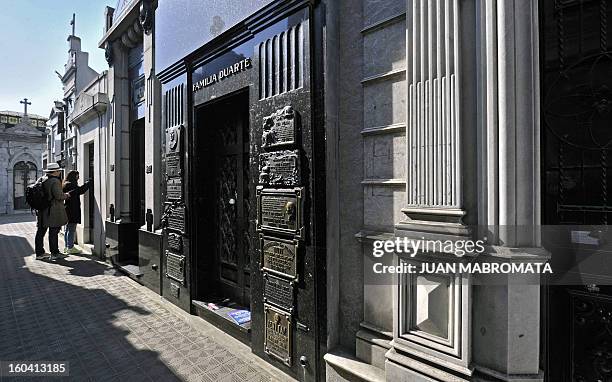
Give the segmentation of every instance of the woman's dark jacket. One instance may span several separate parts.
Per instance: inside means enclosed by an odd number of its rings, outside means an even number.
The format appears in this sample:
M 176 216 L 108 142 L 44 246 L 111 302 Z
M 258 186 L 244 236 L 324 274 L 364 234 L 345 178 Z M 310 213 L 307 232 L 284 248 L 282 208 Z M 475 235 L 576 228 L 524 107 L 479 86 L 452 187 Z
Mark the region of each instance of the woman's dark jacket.
M 65 201 L 65 207 L 68 218 L 68 223 L 74 223 L 81 224 L 81 208 L 80 195 L 84 194 L 88 190 L 90 186 L 90 182 L 86 182 L 83 186 L 78 186 L 77 183 L 67 182 L 63 187 L 63 191 L 66 193 L 70 193 L 71 197 Z

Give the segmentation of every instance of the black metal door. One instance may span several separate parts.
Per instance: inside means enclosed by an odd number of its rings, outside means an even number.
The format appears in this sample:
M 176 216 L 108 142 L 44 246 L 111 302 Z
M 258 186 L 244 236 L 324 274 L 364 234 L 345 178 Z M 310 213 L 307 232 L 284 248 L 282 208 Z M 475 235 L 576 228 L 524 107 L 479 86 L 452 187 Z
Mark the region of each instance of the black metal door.
M 546 226 L 543 232 L 543 245 L 552 252 L 554 271 L 555 263 L 565 265 L 578 263 L 602 250 L 603 241 L 596 237 L 598 232 L 605 231 L 612 214 L 612 207 L 607 205 L 612 201 L 610 167 L 612 160 L 612 51 L 608 36 L 608 24 L 612 19 L 612 0 L 542 0 L 540 4 L 541 14 L 542 84 L 542 152 L 543 222 Z M 581 270 L 574 275 L 572 285 L 549 286 L 547 290 L 545 344 L 545 367 L 548 381 L 612 381 L 612 303 L 610 286 L 594 284 L 606 273 L 586 275 Z M 572 271 L 562 267 L 569 275 Z
M 145 175 L 145 163 L 144 153 L 145 147 L 144 124 L 144 117 L 133 123 L 130 135 L 130 143 L 131 147 L 130 154 L 130 165 L 131 169 L 130 180 L 131 216 L 133 222 L 137 223 L 142 226 L 145 222 L 145 187 L 144 183 Z
M 248 218 L 250 209 L 248 193 L 249 171 L 249 144 L 247 94 L 239 94 L 211 105 L 205 121 L 208 128 L 213 130 L 213 177 L 210 183 L 214 192 L 211 202 L 207 204 L 212 207 L 210 212 L 214 212 L 214 222 L 212 229 L 214 236 L 214 264 L 217 283 L 214 292 L 246 307 L 250 307 L 250 298 L 249 283 L 250 279 L 249 236 Z
M 88 215 L 89 237 L 89 242 L 93 244 L 94 226 L 94 221 L 95 203 L 94 192 L 90 189 L 88 193 Z M 88 146 L 88 175 L 89 179 L 93 180 L 95 185 L 94 172 L 94 144 L 91 142 Z

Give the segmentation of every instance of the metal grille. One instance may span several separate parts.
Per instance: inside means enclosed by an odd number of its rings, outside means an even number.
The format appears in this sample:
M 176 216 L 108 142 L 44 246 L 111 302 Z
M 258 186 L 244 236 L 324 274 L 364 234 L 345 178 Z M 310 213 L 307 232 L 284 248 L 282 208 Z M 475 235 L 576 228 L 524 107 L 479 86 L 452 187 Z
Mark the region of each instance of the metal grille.
M 608 22 L 612 8 L 608 0 L 591 1 L 545 0 L 544 5 L 544 27 L 543 31 L 544 65 L 542 118 L 543 122 L 545 207 L 543 220 L 547 224 L 607 224 L 612 216 L 612 206 L 608 206 L 610 199 L 610 170 L 612 142 L 612 54 L 608 40 Z
M 219 259 L 225 263 L 236 265 L 236 210 L 235 205 L 237 197 L 236 188 L 237 190 L 236 177 L 236 160 L 235 156 L 227 156 L 222 159 L 222 162 L 218 177 L 218 207 L 217 211 L 219 228 L 218 229 L 219 236 L 217 241 L 218 245 Z

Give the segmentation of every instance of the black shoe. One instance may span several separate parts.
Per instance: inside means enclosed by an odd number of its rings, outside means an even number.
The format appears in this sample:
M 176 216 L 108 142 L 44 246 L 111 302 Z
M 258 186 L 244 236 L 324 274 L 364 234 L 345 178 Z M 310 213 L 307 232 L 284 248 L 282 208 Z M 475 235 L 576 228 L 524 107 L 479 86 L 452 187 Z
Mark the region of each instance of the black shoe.
M 50 260 L 56 260 L 62 258 L 62 256 L 60 252 L 55 252 L 57 253 L 51 253 L 50 258 Z
M 46 253 L 42 253 L 40 254 L 36 254 L 36 260 L 40 260 L 49 259 L 50 255 Z

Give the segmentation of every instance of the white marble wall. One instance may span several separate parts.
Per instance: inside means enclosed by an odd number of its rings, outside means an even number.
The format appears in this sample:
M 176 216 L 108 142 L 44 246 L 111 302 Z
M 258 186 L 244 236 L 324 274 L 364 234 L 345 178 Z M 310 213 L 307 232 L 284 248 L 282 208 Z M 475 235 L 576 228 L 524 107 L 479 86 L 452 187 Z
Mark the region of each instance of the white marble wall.
M 153 216 L 153 225 L 154 230 L 159 228 L 160 220 L 163 213 L 161 192 L 164 172 L 161 167 L 161 144 L 162 134 L 160 125 L 161 117 L 161 85 L 155 74 L 155 53 L 154 38 L 155 28 L 154 26 L 149 34 L 143 34 L 144 64 L 144 69 L 146 85 L 145 94 L 145 147 L 155 149 L 145 149 L 145 168 L 151 166 L 151 171 L 145 173 L 145 211 L 151 209 Z
M 42 176 L 42 153 L 46 148 L 46 138 L 40 133 L 35 132 L 31 134 L 26 135 L 21 139 L 17 136 L 11 134 L 10 136 L 3 134 L 0 130 L 0 214 L 10 214 L 14 213 L 14 200 L 13 169 L 15 164 L 21 161 L 32 162 L 37 166 L 38 172 L 38 176 Z M 4 129 L 0 124 L 0 129 Z

